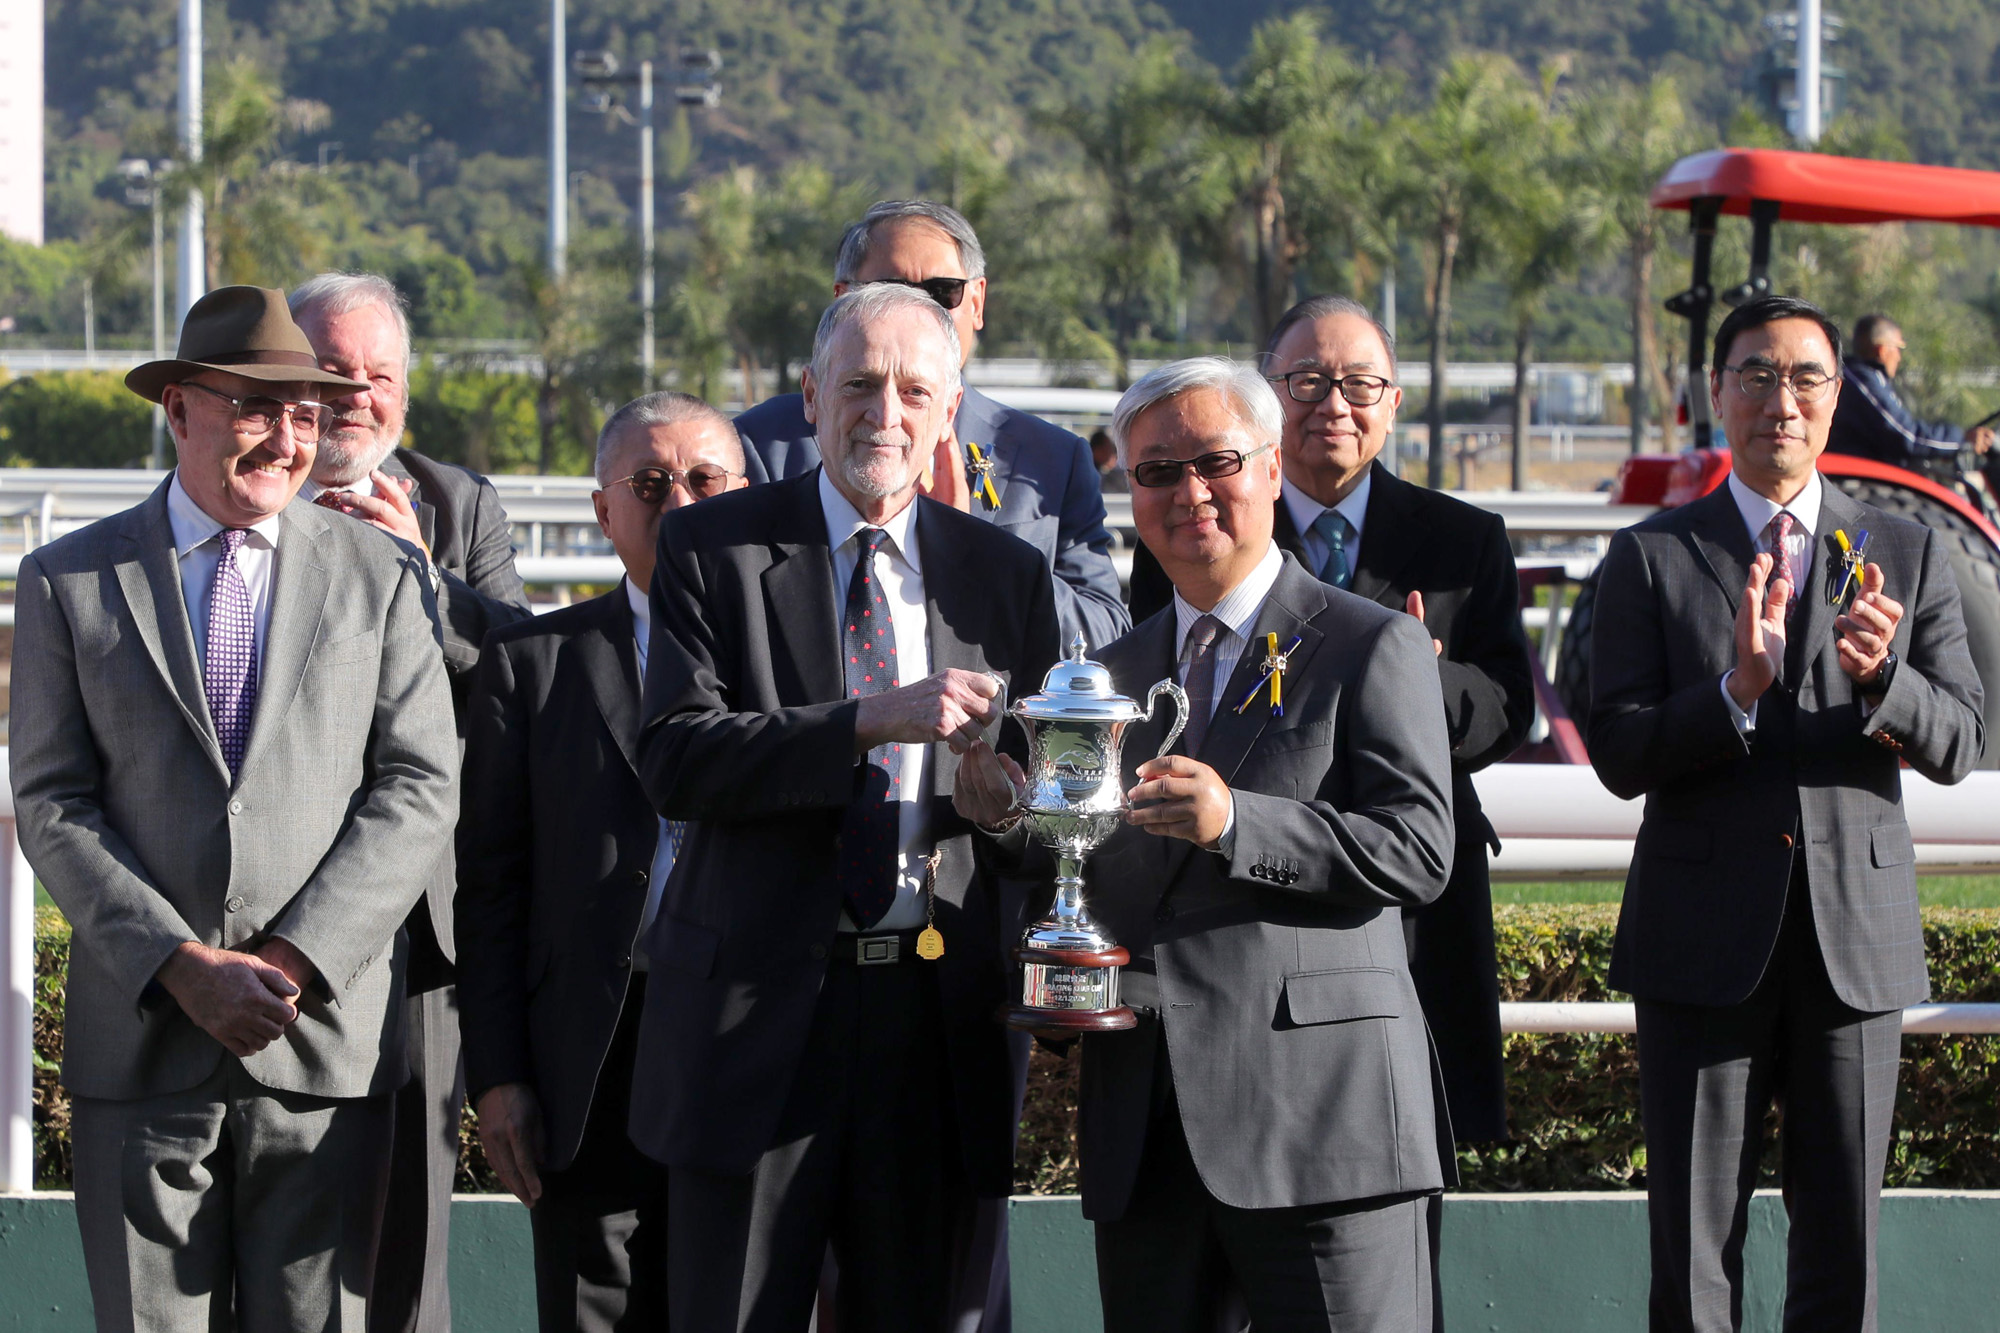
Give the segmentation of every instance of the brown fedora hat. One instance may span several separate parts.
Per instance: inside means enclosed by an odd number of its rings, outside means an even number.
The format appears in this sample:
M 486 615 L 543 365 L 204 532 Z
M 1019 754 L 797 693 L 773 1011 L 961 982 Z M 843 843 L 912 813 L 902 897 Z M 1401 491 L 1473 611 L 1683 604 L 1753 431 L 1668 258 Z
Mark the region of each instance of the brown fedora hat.
M 210 369 L 265 382 L 323 384 L 350 391 L 368 389 L 369 384 L 321 370 L 310 342 L 292 318 L 283 291 L 243 285 L 221 287 L 200 298 L 189 310 L 183 324 L 176 358 L 143 363 L 128 373 L 124 382 L 134 393 L 158 403 L 165 387 Z

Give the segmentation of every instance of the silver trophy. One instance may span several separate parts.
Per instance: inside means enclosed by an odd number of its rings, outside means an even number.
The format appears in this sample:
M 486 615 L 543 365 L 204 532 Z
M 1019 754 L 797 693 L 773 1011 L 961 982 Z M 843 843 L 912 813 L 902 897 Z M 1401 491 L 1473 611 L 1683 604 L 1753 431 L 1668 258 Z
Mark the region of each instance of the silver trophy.
M 1053 1036 L 1131 1028 L 1137 1017 L 1119 999 L 1119 969 L 1130 961 L 1129 953 L 1091 920 L 1083 899 L 1083 863 L 1121 824 L 1128 805 L 1122 783 L 1121 746 L 1125 731 L 1135 721 L 1151 719 L 1159 695 L 1171 696 L 1178 714 L 1158 751 L 1163 756 L 1182 732 L 1190 713 L 1186 694 L 1169 678 L 1152 686 L 1143 712 L 1136 700 L 1115 693 L 1106 667 L 1085 657 L 1086 644 L 1080 634 L 1072 641 L 1069 658 L 1048 670 L 1041 693 L 1016 701 L 1008 711 L 1020 721 L 1031 743 L 1022 816 L 1031 836 L 1059 858 L 1055 897 L 1050 913 L 1030 926 L 1014 956 L 1024 967 L 1023 1001 L 1006 1009 L 1003 1020 L 1011 1027 Z

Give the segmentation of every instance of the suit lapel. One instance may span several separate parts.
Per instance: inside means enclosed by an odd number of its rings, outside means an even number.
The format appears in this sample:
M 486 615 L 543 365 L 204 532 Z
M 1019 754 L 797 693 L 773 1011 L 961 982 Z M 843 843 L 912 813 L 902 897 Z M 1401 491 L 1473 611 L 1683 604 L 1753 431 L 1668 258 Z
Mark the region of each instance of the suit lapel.
M 589 683 L 597 707 L 622 756 L 637 776 L 636 750 L 639 725 L 639 682 L 634 635 L 634 623 L 623 583 L 595 600 L 599 610 L 590 627 L 572 641 Z
M 325 513 L 307 502 L 295 500 L 283 511 L 255 715 L 239 775 L 249 771 L 280 725 L 295 696 L 316 642 L 331 582 L 317 546 L 329 526 Z
M 1689 506 L 1690 535 L 1698 556 L 1726 599 L 1732 619 L 1737 611 L 1754 554 L 1754 546 L 1733 496 L 1725 486 Z
M 1379 463 L 1372 464 L 1369 500 L 1364 517 L 1359 563 L 1350 582 L 1350 592 L 1396 610 L 1403 610 L 1402 599 L 1395 596 L 1396 577 L 1417 554 L 1426 535 L 1409 517 L 1412 485 L 1389 474 Z
M 226 780 L 228 773 L 209 713 L 166 506 L 171 477 L 125 519 L 129 553 L 115 565 L 117 576 L 137 633 L 179 704 L 186 721 Z
M 938 532 L 933 510 L 937 502 L 918 496 L 914 533 L 922 565 L 930 672 L 955 668 L 978 673 L 989 669 L 978 644 L 984 637 L 981 625 L 973 622 L 985 619 L 991 603 L 979 585 L 979 569 L 954 551 Z M 954 788 L 959 757 L 946 745 L 931 746 L 930 795 L 934 800 L 948 797 Z M 1023 683 L 1008 681 L 1008 694 L 1016 694 Z M 1041 682 L 1026 682 L 1026 689 L 1038 688 Z
M 988 476 L 999 506 L 989 511 L 984 500 L 975 493 L 972 512 L 990 519 L 1004 507 L 1015 460 L 1012 449 L 1001 448 L 999 424 L 1003 407 L 968 385 L 964 391 L 954 422 L 954 431 L 969 461 L 971 454 L 968 443 L 976 443 L 990 465 Z
M 771 665 L 780 697 L 791 697 L 805 703 L 830 703 L 841 698 L 843 687 L 829 544 L 825 518 L 818 499 L 818 467 L 780 485 L 792 486 L 792 512 L 775 526 L 788 536 L 772 543 L 772 563 L 761 575 L 766 613 L 775 640 L 785 651 L 773 654 Z
M 1310 559 L 1303 545 L 1302 538 L 1281 495 L 1275 505 L 1273 539 L 1282 551 L 1295 557 L 1301 565 L 1310 571 Z

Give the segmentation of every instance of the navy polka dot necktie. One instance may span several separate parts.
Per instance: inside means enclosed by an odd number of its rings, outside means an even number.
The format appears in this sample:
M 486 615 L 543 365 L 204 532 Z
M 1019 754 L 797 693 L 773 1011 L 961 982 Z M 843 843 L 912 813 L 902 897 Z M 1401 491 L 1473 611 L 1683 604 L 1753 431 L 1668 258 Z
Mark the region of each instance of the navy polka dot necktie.
M 856 770 L 854 790 L 844 816 L 837 848 L 836 878 L 847 913 L 861 930 L 868 930 L 886 914 L 895 900 L 897 868 L 900 743 L 873 747 Z M 847 697 L 857 698 L 894 688 L 899 684 L 894 629 L 883 589 L 873 569 L 874 556 L 887 535 L 881 529 L 867 528 L 857 536 L 857 561 L 849 585 L 842 627 L 843 670 Z

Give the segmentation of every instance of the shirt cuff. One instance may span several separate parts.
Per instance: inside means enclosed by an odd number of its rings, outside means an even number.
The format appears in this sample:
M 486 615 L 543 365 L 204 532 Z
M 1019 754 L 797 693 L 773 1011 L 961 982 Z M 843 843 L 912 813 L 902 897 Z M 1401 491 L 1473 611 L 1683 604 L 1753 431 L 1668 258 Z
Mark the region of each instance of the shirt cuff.
M 1208 849 L 1226 858 L 1234 856 L 1236 826 L 1234 800 L 1231 792 L 1229 809 L 1224 828 L 1214 844 Z
M 1720 688 L 1723 700 L 1733 723 L 1739 735 L 1748 735 L 1755 731 L 1757 710 L 1759 701 L 1753 701 L 1750 707 L 1747 711 L 1739 707 L 1728 689 L 1728 683 L 1733 674 L 1733 668 L 1721 678 Z

